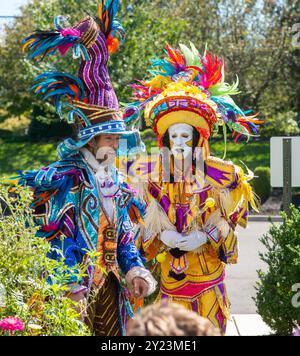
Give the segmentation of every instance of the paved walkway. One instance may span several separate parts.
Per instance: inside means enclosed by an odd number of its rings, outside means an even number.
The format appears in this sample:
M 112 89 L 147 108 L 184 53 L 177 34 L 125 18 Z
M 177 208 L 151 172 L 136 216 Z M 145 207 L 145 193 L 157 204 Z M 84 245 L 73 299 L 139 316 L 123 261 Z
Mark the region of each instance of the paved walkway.
M 256 294 L 255 286 L 258 279 L 257 270 L 261 269 L 265 271 L 267 267 L 261 260 L 259 256 L 259 252 L 264 252 L 265 248 L 259 240 L 269 230 L 270 224 L 267 222 L 257 222 L 251 221 L 247 229 L 238 229 L 239 253 L 238 265 L 227 266 L 226 270 L 227 272 L 226 281 L 229 297 L 231 304 L 232 320 L 228 323 L 227 336 L 259 336 L 273 334 L 272 330 L 264 323 L 261 317 L 257 314 L 257 310 L 253 299 Z
M 264 271 L 268 268 L 261 260 L 259 256 L 259 252 L 264 252 L 265 248 L 259 240 L 269 229 L 270 224 L 266 222 L 250 222 L 247 229 L 238 229 L 239 255 L 238 264 L 234 265 L 230 265 L 226 267 L 226 281 L 227 289 L 231 305 L 231 310 L 232 314 L 256 314 L 257 310 L 253 298 L 256 294 L 255 286 L 258 279 L 257 270 L 261 269 Z
M 232 320 L 228 324 L 226 336 L 266 336 L 274 334 L 270 328 L 265 324 L 259 315 L 255 314 L 236 314 L 232 316 Z

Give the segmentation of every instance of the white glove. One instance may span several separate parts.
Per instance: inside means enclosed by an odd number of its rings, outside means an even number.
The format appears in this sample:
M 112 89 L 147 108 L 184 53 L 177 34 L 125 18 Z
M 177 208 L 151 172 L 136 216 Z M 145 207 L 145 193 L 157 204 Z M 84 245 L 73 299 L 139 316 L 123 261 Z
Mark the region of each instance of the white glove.
M 194 231 L 190 234 L 185 236 L 181 235 L 182 236 L 179 240 L 176 246 L 178 248 L 183 251 L 191 251 L 195 250 L 200 247 L 206 243 L 207 243 L 207 237 L 205 233 L 201 231 Z
M 182 236 L 182 235 L 177 232 L 178 231 L 167 230 L 163 232 L 162 231 L 160 238 L 163 243 L 169 247 L 173 249 L 174 248 L 176 248 L 176 246 Z

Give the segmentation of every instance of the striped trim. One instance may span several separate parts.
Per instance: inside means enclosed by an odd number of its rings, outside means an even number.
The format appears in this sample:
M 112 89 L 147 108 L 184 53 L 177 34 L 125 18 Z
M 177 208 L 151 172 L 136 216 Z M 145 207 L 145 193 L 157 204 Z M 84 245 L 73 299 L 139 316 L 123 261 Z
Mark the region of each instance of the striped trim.
M 208 238 L 212 240 L 217 244 L 220 242 L 221 236 L 220 231 L 217 227 L 213 227 L 210 229 L 206 230 L 206 234 L 208 235 Z
M 79 133 L 79 138 L 82 140 L 89 137 L 89 136 L 94 135 L 94 136 L 98 134 L 105 133 L 109 133 L 113 134 L 122 133 L 126 132 L 126 124 L 120 121 L 118 122 L 108 122 L 104 124 L 100 124 L 89 128 L 81 129 Z
M 91 48 L 97 39 L 100 30 L 97 24 L 93 18 L 92 17 L 88 17 L 82 22 L 86 22 L 85 21 L 89 23 L 89 27 L 88 28 L 83 34 L 80 39 L 80 41 L 87 49 Z
M 119 324 L 118 289 L 118 282 L 115 276 L 111 272 L 107 277 L 105 282 L 102 288 L 98 292 L 94 300 L 93 299 L 89 305 L 87 323 L 90 328 L 96 336 L 120 336 L 121 332 Z
M 100 31 L 96 40 L 88 50 L 90 60 L 81 62 L 78 76 L 81 78 L 84 83 L 86 96 L 88 102 L 95 105 L 111 108 L 117 110 L 119 109 L 119 104 L 110 79 L 107 65 L 108 57 L 107 41 L 103 34 Z
M 112 108 L 99 106 L 95 105 L 87 104 L 83 102 L 75 101 L 73 101 L 73 105 L 77 108 L 81 110 L 89 120 L 92 125 L 100 124 L 104 124 L 109 121 L 119 121 L 123 120 L 123 115 L 121 111 Z M 86 124 L 84 120 L 79 120 L 79 124 L 84 128 L 86 128 Z

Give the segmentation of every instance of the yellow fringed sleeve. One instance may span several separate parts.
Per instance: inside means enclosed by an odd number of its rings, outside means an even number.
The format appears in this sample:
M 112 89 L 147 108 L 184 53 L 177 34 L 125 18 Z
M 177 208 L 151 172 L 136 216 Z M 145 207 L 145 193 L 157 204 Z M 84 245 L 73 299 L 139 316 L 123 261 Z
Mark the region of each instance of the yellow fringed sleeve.
M 247 173 L 245 174 L 242 168 L 233 164 L 232 162 L 227 162 L 215 158 L 208 161 L 209 165 L 222 171 L 227 180 L 222 181 L 222 184 L 217 184 L 211 176 L 207 178 L 213 189 L 213 195 L 219 205 L 222 215 L 227 221 L 236 225 L 238 224 L 243 227 L 247 227 L 247 220 L 249 205 L 256 211 L 258 212 L 259 200 L 255 194 L 249 182 L 254 176 L 252 172 L 247 169 Z
M 206 177 L 212 188 L 212 195 L 216 202 L 217 210 L 211 214 L 206 222 L 206 232 L 211 245 L 219 254 L 224 262 L 232 264 L 237 263 L 238 251 L 237 237 L 235 231 L 235 227 L 239 225 L 245 228 L 247 227 L 249 205 L 258 212 L 259 201 L 252 189 L 250 182 L 254 175 L 249 169 L 246 174 L 241 167 L 235 165 L 231 162 L 227 162 L 216 158 L 211 158 L 207 161 L 207 165 L 215 172 L 217 169 L 222 179 L 215 180 L 214 175 Z
M 250 205 L 257 213 L 259 210 L 259 198 L 255 194 L 249 182 L 254 176 L 252 172 L 248 170 L 247 175 L 239 166 L 235 166 L 236 170 L 237 177 L 237 185 L 229 194 L 229 200 L 231 200 L 236 207 L 232 212 L 230 210 L 225 212 L 230 215 L 229 216 L 233 218 L 232 221 L 241 226 L 245 228 L 247 226 L 248 218 L 248 211 Z

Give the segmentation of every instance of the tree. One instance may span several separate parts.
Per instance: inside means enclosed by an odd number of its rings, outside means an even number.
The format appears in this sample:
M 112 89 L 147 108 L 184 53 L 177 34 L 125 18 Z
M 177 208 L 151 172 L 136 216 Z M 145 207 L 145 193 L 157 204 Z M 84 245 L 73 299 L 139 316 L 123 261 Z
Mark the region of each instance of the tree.
M 290 110 L 299 116 L 299 72 L 300 62 L 299 49 L 293 45 L 292 27 L 297 22 L 298 0 L 271 1 L 247 0 L 196 0 L 155 0 L 151 1 L 139 0 L 122 0 L 119 16 L 127 32 L 126 42 L 117 54 L 111 57 L 110 66 L 112 79 L 120 100 L 127 102 L 130 98 L 131 90 L 126 86 L 137 79 L 144 78 L 146 71 L 149 67 L 151 58 L 162 55 L 166 41 L 176 47 L 180 42 L 188 44 L 191 40 L 200 50 L 204 51 L 206 43 L 209 50 L 224 56 L 226 63 L 227 81 L 235 81 L 235 74 L 239 75 L 241 93 L 237 101 L 242 108 L 251 108 L 268 121 L 274 120 L 279 112 L 285 118 Z M 57 14 L 69 14 L 71 23 L 81 20 L 86 14 L 96 14 L 97 0 L 86 0 L 83 9 L 82 2 L 74 0 L 33 0 L 30 4 L 23 7 L 21 18 L 16 20 L 14 24 L 6 29 L 6 39 L 4 45 L 0 46 L 0 107 L 8 110 L 11 115 L 29 114 L 34 103 L 43 108 L 46 117 L 52 117 L 48 108 L 38 99 L 34 98 L 29 89 L 35 75 L 45 68 L 45 64 L 38 65 L 28 62 L 20 51 L 22 38 L 36 28 L 48 28 Z M 55 56 L 46 61 L 57 68 L 74 74 L 78 65 L 68 54 L 64 59 Z

